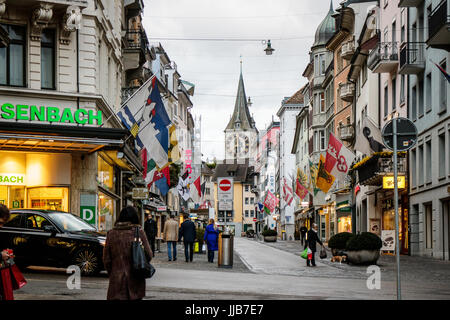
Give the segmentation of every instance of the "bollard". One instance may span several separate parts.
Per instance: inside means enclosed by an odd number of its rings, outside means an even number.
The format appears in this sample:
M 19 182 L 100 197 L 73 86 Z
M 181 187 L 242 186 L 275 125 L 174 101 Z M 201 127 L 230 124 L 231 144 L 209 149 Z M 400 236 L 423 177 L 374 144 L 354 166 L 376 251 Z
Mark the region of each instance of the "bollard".
M 227 268 L 232 268 L 233 262 L 233 242 L 234 238 L 230 231 L 228 230 L 227 230 L 219 234 L 219 248 L 218 259 L 218 267 Z

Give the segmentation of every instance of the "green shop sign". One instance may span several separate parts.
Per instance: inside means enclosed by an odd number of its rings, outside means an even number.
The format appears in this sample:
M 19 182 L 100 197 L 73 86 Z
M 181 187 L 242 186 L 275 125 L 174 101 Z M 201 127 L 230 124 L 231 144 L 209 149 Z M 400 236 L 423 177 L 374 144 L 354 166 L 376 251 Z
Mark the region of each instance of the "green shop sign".
M 10 120 L 8 119 L 32 121 L 67 123 L 88 124 L 93 125 L 95 120 L 97 125 L 102 125 L 102 114 L 99 109 L 95 115 L 93 110 L 79 109 L 75 110 L 68 108 L 48 107 L 42 106 L 38 107 L 34 105 L 22 105 L 20 104 L 14 105 L 10 103 L 4 103 L 0 109 L 0 118 Z

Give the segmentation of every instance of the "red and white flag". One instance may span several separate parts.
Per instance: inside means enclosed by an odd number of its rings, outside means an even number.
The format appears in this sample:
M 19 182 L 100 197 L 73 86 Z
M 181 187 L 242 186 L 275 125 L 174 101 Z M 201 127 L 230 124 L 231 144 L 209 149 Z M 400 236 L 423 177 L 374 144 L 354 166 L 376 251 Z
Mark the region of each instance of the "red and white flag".
M 325 170 L 332 175 L 338 180 L 343 180 L 355 158 L 355 154 L 346 147 L 344 146 L 342 142 L 338 139 L 330 132 L 329 142 L 326 156 L 325 165 Z
M 291 187 L 288 186 L 292 183 L 287 183 L 286 178 L 283 178 L 283 198 L 285 202 L 286 205 L 290 206 L 293 200 L 293 191 Z

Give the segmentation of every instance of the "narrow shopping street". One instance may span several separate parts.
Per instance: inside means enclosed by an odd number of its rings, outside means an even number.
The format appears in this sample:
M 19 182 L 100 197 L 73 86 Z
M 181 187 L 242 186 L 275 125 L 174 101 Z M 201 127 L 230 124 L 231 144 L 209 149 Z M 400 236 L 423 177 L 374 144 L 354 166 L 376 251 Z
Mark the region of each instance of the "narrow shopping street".
M 195 254 L 193 263 L 185 263 L 183 245 L 179 245 L 177 261 L 168 263 L 165 243 L 161 246 L 161 250 L 153 261 L 157 271 L 154 277 L 147 281 L 146 295 L 145 299 L 218 300 L 233 300 L 324 299 L 395 299 L 396 289 L 391 266 L 393 261 L 387 261 L 388 272 L 381 275 L 381 290 L 369 290 L 366 285 L 367 276 L 363 267 L 329 263 L 329 258 L 322 261 L 318 259 L 316 268 L 307 268 L 304 260 L 292 251 L 292 244 L 281 241 L 273 244 L 269 244 L 246 238 L 235 238 L 234 266 L 230 269 L 218 268 L 217 263 L 209 264 L 205 254 Z M 82 277 L 80 290 L 68 290 L 66 283 L 68 276 L 63 269 L 52 269 L 33 267 L 23 272 L 29 284 L 15 293 L 17 300 L 71 300 L 75 299 L 102 300 L 106 298 L 108 279 L 104 273 L 97 277 Z M 403 284 L 403 295 L 405 299 L 450 299 L 450 263 L 443 261 L 435 261 L 425 274 L 419 270 L 414 274 L 415 280 Z M 438 278 L 434 281 L 429 280 L 433 275 Z

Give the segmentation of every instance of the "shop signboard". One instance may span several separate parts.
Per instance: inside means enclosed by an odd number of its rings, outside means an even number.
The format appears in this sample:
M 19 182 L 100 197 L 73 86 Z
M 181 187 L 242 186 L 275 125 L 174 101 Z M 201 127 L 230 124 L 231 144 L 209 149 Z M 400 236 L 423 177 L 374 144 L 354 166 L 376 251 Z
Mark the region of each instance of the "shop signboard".
M 158 206 L 157 208 L 157 212 L 160 212 L 167 211 L 167 206 Z
M 371 232 L 378 235 L 380 234 L 381 227 L 380 229 L 380 220 L 378 219 L 370 219 L 370 232 Z
M 394 251 L 395 249 L 395 230 L 382 230 L 381 233 L 382 246 L 381 251 Z
M 148 188 L 133 188 L 132 191 L 132 198 L 135 199 L 148 199 L 149 195 L 149 193 Z
M 383 189 L 394 189 L 394 180 L 395 182 L 394 176 L 384 176 L 383 179 Z M 398 185 L 398 189 L 403 189 L 405 188 L 406 182 L 405 176 L 399 176 L 397 177 Z
M 233 201 L 228 201 L 228 200 L 226 201 L 219 201 L 219 207 L 218 209 L 222 211 L 232 211 L 233 209 Z
M 0 173 L 0 185 L 25 185 L 25 176 L 24 174 L 10 173 Z
M 97 195 L 92 193 L 81 193 L 80 196 L 80 215 L 81 219 L 94 226 L 98 225 L 97 224 Z

